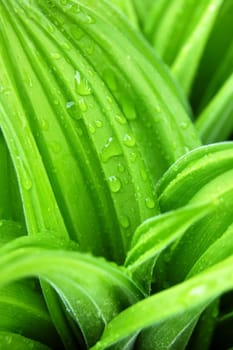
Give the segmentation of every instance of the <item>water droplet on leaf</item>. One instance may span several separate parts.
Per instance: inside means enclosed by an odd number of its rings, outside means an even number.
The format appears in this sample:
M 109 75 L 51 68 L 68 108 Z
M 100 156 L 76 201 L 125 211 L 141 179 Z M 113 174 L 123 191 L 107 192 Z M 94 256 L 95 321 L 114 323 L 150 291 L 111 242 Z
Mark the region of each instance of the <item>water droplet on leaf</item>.
M 77 93 L 82 96 L 86 96 L 91 94 L 92 92 L 88 82 L 84 77 L 82 77 L 79 71 L 76 71 L 74 76 L 75 82 L 75 88 Z
M 118 142 L 114 137 L 110 137 L 107 141 L 100 153 L 101 159 L 103 162 L 107 162 L 110 158 L 120 155 L 122 152 L 120 146 Z
M 128 147 L 134 147 L 136 142 L 134 137 L 133 134 L 129 133 L 128 133 L 124 135 L 123 140 L 124 145 Z
M 117 191 L 118 193 L 121 188 L 121 183 L 119 179 L 115 176 L 110 176 L 108 179 L 110 190 L 115 193 L 116 193 Z

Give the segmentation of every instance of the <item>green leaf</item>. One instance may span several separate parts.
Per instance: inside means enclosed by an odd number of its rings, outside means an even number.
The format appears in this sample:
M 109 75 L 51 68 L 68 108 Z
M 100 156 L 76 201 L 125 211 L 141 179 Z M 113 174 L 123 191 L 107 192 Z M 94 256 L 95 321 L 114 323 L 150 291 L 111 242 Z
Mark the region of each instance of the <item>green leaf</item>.
M 166 63 L 169 65 L 187 93 L 189 92 L 190 88 L 207 41 L 213 26 L 220 7 L 223 1 L 207 0 L 197 2 L 193 0 L 180 0 L 172 1 L 164 0 L 155 2 L 151 11 L 145 28 L 145 32 L 147 36 Z
M 111 0 L 112 3 L 118 6 L 119 9 L 121 9 L 122 13 L 126 16 L 131 24 L 136 28 L 138 28 L 138 20 L 136 12 L 132 0 L 125 1 L 123 0 Z
M 36 288 L 36 284 L 31 281 L 15 282 L 13 284 L 4 287 L 0 289 L 0 309 L 1 313 L 0 324 L 0 330 L 18 333 L 27 337 L 41 342 L 51 346 L 58 346 L 59 342 L 59 338 L 53 325 L 49 315 L 43 298 L 40 293 L 40 289 Z M 0 349 L 2 345 L 0 340 Z
M 232 143 L 227 143 L 200 148 L 194 151 L 179 161 L 173 166 L 161 182 L 158 188 L 161 210 L 164 211 L 175 209 L 187 204 L 194 205 L 205 203 L 215 203 L 214 208 L 206 217 L 195 224 L 188 230 L 171 250 L 166 258 L 161 258 L 160 262 L 157 267 L 159 284 L 171 283 L 172 284 L 184 279 L 197 261 L 210 245 L 222 236 L 232 222 L 232 202 L 233 198 L 232 177 Z M 161 262 L 166 259 L 166 264 Z M 169 178 L 171 182 L 167 182 Z
M 210 103 L 212 98 L 217 94 L 219 90 L 232 73 L 233 47 L 232 33 L 233 29 L 232 14 L 233 16 L 233 4 L 231 0 L 224 0 L 211 33 L 200 62 L 200 65 L 198 69 L 192 89 L 191 97 L 190 97 L 192 105 L 196 115 L 199 115 L 202 111 Z
M 233 72 L 230 77 L 226 81 L 218 92 L 216 96 L 213 97 L 211 101 L 202 112 L 198 117 L 196 121 L 196 126 L 203 143 L 207 143 L 206 144 L 219 141 L 223 141 L 228 138 L 231 134 L 233 130 Z
M 132 244 L 132 246 L 128 253 L 125 264 L 128 270 L 133 274 L 134 278 L 138 280 L 138 283 L 142 283 L 148 294 L 151 282 L 154 264 L 160 253 L 167 248 L 170 244 L 179 239 L 184 232 L 192 225 L 202 217 L 206 215 L 210 210 L 212 206 L 211 205 L 190 206 L 184 207 L 178 210 L 163 214 L 150 219 L 145 222 L 136 230 Z
M 233 281 L 232 268 L 233 258 L 231 257 L 216 265 L 212 268 L 198 275 L 179 285 L 152 296 L 128 308 L 117 316 L 107 325 L 103 334 L 99 342 L 90 349 L 97 350 L 105 349 L 111 345 L 116 343 L 125 337 L 153 324 L 159 326 L 162 322 L 171 318 L 176 315 L 181 317 L 189 314 L 191 316 L 198 315 L 210 302 L 223 293 L 233 288 Z
M 210 0 L 206 2 L 206 6 L 203 11 L 202 15 L 198 14 L 198 21 L 192 31 L 186 39 L 173 64 L 172 65 L 172 70 L 173 72 L 180 82 L 187 94 L 189 94 L 191 87 L 199 62 L 215 20 L 223 0 Z M 189 13 L 188 20 L 190 19 Z
M 93 345 L 99 338 L 106 324 L 123 309 L 142 298 L 142 295 L 135 283 L 128 277 L 124 269 L 105 261 L 83 253 L 74 252 L 62 250 L 59 246 L 62 247 L 67 242 L 58 242 L 53 245 L 52 240 L 48 243 L 44 236 L 40 236 L 40 238 L 34 238 L 26 237 L 13 241 L 1 248 L 0 264 L 1 268 L 0 285 L 2 286 L 19 279 L 32 276 L 38 276 L 50 283 L 63 302 L 65 306 L 67 317 L 73 319 L 80 328 L 87 346 Z M 69 341 L 65 345 L 69 347 Z M 49 249 L 52 245 L 54 249 Z
M 0 331 L 0 349 L 9 350 L 25 350 L 29 349 L 34 350 L 49 350 L 50 348 L 45 345 L 31 339 L 26 338 L 21 335 L 10 332 L 6 332 Z

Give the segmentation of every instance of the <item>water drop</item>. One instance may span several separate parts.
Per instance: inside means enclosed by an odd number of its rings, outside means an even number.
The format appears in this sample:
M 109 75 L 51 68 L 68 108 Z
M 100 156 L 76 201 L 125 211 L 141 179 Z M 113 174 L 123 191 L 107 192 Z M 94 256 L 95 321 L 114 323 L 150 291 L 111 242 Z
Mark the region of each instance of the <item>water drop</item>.
M 88 82 L 85 78 L 82 77 L 79 71 L 76 71 L 74 76 L 75 82 L 75 88 L 77 93 L 82 96 L 86 96 L 91 94 L 92 92 Z
M 119 192 L 119 191 L 121 188 L 121 183 L 119 179 L 115 176 L 110 176 L 108 179 L 110 190 L 114 193 Z
M 122 125 L 126 124 L 127 122 L 126 118 L 120 115 L 116 115 L 115 118 L 118 123 Z
M 129 155 L 130 160 L 133 164 L 136 160 L 137 158 L 137 153 L 133 152 L 132 151 Z
M 124 228 L 128 228 L 130 226 L 130 222 L 128 217 L 125 215 L 123 215 L 119 217 L 119 221 L 121 226 Z
M 47 131 L 49 128 L 49 124 L 47 120 L 45 119 L 41 119 L 41 126 L 42 130 Z
M 75 107 L 75 102 L 73 101 L 68 101 L 66 104 L 66 108 L 69 109 L 73 107 L 74 105 Z
M 84 36 L 84 31 L 82 29 L 75 26 L 76 27 L 71 28 L 71 32 L 74 38 L 74 39 L 79 40 Z
M 188 127 L 188 123 L 186 122 L 182 122 L 181 121 L 180 126 L 182 129 L 187 129 Z
M 108 69 L 104 71 L 104 78 L 106 82 L 106 83 L 112 92 L 113 91 L 117 91 L 118 89 L 116 77 L 113 71 L 109 69 Z
M 84 98 L 82 98 L 78 100 L 78 105 L 80 109 L 82 112 L 86 112 L 88 108 Z
M 155 200 L 154 202 L 153 198 L 149 197 L 148 196 L 145 200 L 146 207 L 150 209 L 153 209 L 155 206 Z
M 91 134 L 94 134 L 96 131 L 95 127 L 91 124 L 88 124 L 88 129 Z
M 95 124 L 97 128 L 101 128 L 103 126 L 103 122 L 101 120 L 97 120 L 96 119 Z
M 107 141 L 102 150 L 101 151 L 100 155 L 102 162 L 106 162 L 111 158 L 115 156 L 121 155 L 122 151 L 118 142 L 114 137 L 110 137 Z
M 55 153 L 59 153 L 61 149 L 61 145 L 60 144 L 56 142 L 52 142 L 50 145 L 51 150 Z
M 113 103 L 113 99 L 109 96 L 106 97 L 108 98 L 106 98 L 108 103 L 111 104 Z
M 70 51 L 71 49 L 70 45 L 66 42 L 62 43 L 62 46 L 65 50 Z
M 61 57 L 61 55 L 57 52 L 51 52 L 51 55 L 54 60 L 59 60 Z
M 140 173 L 142 180 L 146 182 L 148 178 L 148 176 L 145 169 L 144 168 L 140 168 Z
M 195 287 L 190 290 L 189 294 L 193 296 L 199 296 L 205 292 L 206 288 L 204 285 L 200 285 L 200 286 Z
M 124 135 L 123 140 L 124 145 L 128 147 L 134 147 L 136 142 L 134 136 L 130 133 L 128 133 Z
M 126 98 L 127 96 L 125 98 L 121 99 L 122 108 L 125 116 L 128 120 L 135 120 L 137 117 L 136 111 L 133 103 L 131 99 Z
M 88 24 L 92 24 L 95 23 L 95 19 L 91 16 L 90 15 L 86 15 L 86 21 Z
M 125 167 L 122 165 L 124 164 L 118 163 L 117 167 L 119 172 L 122 173 L 125 171 Z

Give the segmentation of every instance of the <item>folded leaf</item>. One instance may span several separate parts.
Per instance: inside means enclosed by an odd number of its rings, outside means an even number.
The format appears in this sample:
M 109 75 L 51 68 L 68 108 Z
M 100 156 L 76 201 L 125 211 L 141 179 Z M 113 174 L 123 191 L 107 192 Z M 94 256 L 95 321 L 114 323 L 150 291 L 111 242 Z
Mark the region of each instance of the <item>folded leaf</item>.
M 233 257 L 230 257 L 212 268 L 176 286 L 152 296 L 128 308 L 117 316 L 107 325 L 103 334 L 100 340 L 95 346 L 90 349 L 95 350 L 100 350 L 105 349 L 129 335 L 153 324 L 158 326 L 163 322 L 170 319 L 176 315 L 181 317 L 184 315 L 199 315 L 202 310 L 208 306 L 210 302 L 223 293 L 233 288 L 233 280 L 232 269 Z
M 99 338 L 106 324 L 123 309 L 139 300 L 142 296 L 141 292 L 135 284 L 128 276 L 124 269 L 105 261 L 83 253 L 74 252 L 60 249 L 57 243 L 48 242 L 41 235 L 40 239 L 27 237 L 21 238 L 6 245 L 0 249 L 0 265 L 1 269 L 0 284 L 2 286 L 19 279 L 32 276 L 38 276 L 49 283 L 55 289 L 65 306 L 67 317 L 73 319 L 81 331 L 87 346 L 93 345 Z M 69 341 L 64 345 L 69 348 Z M 63 246 L 63 241 L 59 245 Z M 52 245 L 54 249 L 49 249 Z

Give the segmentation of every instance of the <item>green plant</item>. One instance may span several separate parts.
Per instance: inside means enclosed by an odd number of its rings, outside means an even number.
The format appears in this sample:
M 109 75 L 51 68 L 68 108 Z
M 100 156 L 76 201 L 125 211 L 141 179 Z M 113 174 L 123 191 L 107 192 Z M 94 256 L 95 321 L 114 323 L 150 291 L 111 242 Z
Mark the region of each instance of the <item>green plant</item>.
M 99 0 L 0 0 L 0 187 L 1 191 L 0 202 L 0 349 L 138 349 L 143 350 L 228 348 L 233 346 L 232 328 L 233 250 L 233 144 L 230 140 L 233 129 L 232 30 L 232 0 L 175 0 L 141 1 Z

